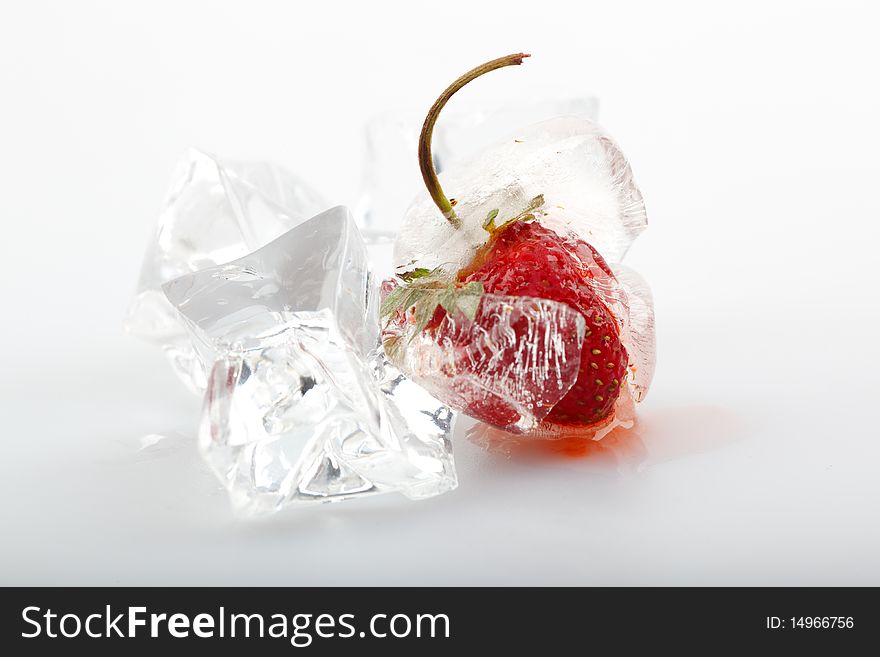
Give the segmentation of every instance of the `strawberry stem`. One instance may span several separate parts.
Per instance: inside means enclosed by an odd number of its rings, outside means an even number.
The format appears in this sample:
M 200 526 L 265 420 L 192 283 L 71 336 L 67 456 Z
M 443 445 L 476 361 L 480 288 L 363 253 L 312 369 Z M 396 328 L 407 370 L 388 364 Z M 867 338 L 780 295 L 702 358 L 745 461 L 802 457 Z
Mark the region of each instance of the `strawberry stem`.
M 451 97 L 465 85 L 484 74 L 503 67 L 522 64 L 525 57 L 531 56 L 523 53 L 518 53 L 496 59 L 485 63 L 464 74 L 447 87 L 435 102 L 426 116 L 419 139 L 418 154 L 419 163 L 423 179 L 432 199 L 442 213 L 445 219 L 456 229 L 461 227 L 461 222 L 454 211 L 453 206 L 442 190 L 434 168 L 431 150 L 432 136 L 435 123 L 441 111 Z

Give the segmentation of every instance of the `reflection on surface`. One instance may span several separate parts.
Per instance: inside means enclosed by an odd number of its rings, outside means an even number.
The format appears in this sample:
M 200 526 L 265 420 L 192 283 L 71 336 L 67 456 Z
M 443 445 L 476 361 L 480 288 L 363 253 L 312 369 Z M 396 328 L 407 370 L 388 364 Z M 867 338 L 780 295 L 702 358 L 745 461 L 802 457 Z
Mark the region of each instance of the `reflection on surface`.
M 691 405 L 670 407 L 650 408 L 647 412 L 639 413 L 637 427 L 647 449 L 649 463 L 658 463 L 684 457 L 689 455 L 718 449 L 745 437 L 745 422 L 742 414 L 720 407 L 705 405 Z
M 586 466 L 586 470 L 608 473 L 621 473 L 640 469 L 646 466 L 717 448 L 734 441 L 742 426 L 735 414 L 722 408 L 707 406 L 684 406 L 652 409 L 637 415 L 631 427 L 618 426 L 598 440 L 593 438 L 595 432 L 568 428 L 552 439 L 543 439 L 534 435 L 514 435 L 482 423 L 477 423 L 467 431 L 467 440 L 491 453 L 512 459 L 543 461 L 558 459 L 577 459 Z
M 543 439 L 528 435 L 514 435 L 482 423 L 477 423 L 467 431 L 468 440 L 491 453 L 509 458 L 547 462 L 556 459 L 577 459 L 590 470 L 601 472 L 620 472 L 637 468 L 645 461 L 646 450 L 638 431 L 638 423 L 631 428 L 617 427 L 600 440 L 595 440 L 573 431 L 566 432 L 561 438 Z

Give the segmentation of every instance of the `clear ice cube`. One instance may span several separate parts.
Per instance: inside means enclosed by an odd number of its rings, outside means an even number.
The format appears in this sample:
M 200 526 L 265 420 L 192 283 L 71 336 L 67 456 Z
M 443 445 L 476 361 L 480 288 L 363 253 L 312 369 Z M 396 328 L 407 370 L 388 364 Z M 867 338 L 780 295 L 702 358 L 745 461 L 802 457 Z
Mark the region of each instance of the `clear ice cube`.
M 366 248 L 348 211 L 338 206 L 306 221 L 260 249 L 235 261 L 188 274 L 163 285 L 163 290 L 186 324 L 200 362 L 211 366 L 198 441 L 203 456 L 227 488 L 234 508 L 246 516 L 272 512 L 291 504 L 334 501 L 394 490 L 414 499 L 440 494 L 457 486 L 450 445 L 453 415 L 449 408 L 400 375 L 378 347 L 378 325 Z
M 647 283 L 641 275 L 623 264 L 618 263 L 613 266 L 614 274 L 622 289 L 624 302 L 626 306 L 624 317 L 627 323 L 623 332 L 623 341 L 629 355 L 629 385 L 635 402 L 641 402 L 647 394 L 654 374 L 656 357 L 655 321 L 652 293 Z
M 454 271 L 466 265 L 486 239 L 483 223 L 489 210 L 498 209 L 500 217 L 516 216 L 524 201 L 543 194 L 545 215 L 541 222 L 562 232 L 570 230 L 592 245 L 610 262 L 619 262 L 637 235 L 647 226 L 644 204 L 628 163 L 616 143 L 595 123 L 583 117 L 559 117 L 524 128 L 466 163 L 441 173 L 439 178 L 447 197 L 457 199 L 455 210 L 464 225 L 456 230 L 446 221 L 425 191 L 407 210 L 394 248 L 394 263 L 398 267 L 420 266 L 431 268 L 443 265 Z
M 365 125 L 363 180 L 355 217 L 367 240 L 378 234 L 393 236 L 397 231 L 404 213 L 423 184 L 417 164 L 418 137 L 424 121 L 424 108 L 407 111 L 388 112 L 371 118 Z M 432 148 L 435 166 L 438 172 L 466 159 L 522 126 L 556 116 L 583 116 L 594 120 L 598 112 L 598 100 L 594 97 L 576 97 L 539 99 L 517 97 L 498 100 L 493 106 L 483 107 L 476 111 L 460 110 L 457 102 L 446 109 L 434 129 Z
M 162 286 L 166 296 L 188 326 L 202 362 L 210 365 L 220 353 L 241 343 L 246 345 L 251 340 L 302 314 L 328 310 L 332 313 L 341 337 L 354 352 L 363 358 L 375 346 L 378 332 L 373 290 L 366 249 L 347 209 L 339 205 L 314 217 L 253 252 L 229 263 L 204 269 L 175 279 Z
M 228 352 L 214 364 L 206 393 L 199 435 L 200 452 L 227 489 L 234 510 L 241 515 L 263 515 L 293 504 L 336 501 L 385 492 L 398 492 L 412 499 L 421 499 L 453 490 L 457 483 L 451 449 L 452 411 L 403 377 L 378 352 L 369 364 L 356 359 L 334 330 L 330 314 L 307 321 L 294 321 L 278 327 L 275 334 L 263 336 L 252 348 Z
M 226 162 L 192 148 L 178 165 L 160 215 L 156 232 L 147 248 L 136 292 L 125 319 L 127 332 L 162 346 L 180 378 L 192 389 L 199 392 L 205 388 L 205 372 L 175 311 L 169 304 L 161 290 L 162 284 L 182 275 L 234 260 L 260 247 L 329 206 L 313 189 L 282 168 L 263 162 Z
M 386 325 L 383 336 L 385 351 L 411 379 L 453 407 L 473 417 L 517 434 L 534 430 L 556 403 L 566 395 L 577 379 L 585 330 L 585 321 L 582 315 L 568 305 L 549 300 L 490 294 L 483 294 L 473 321 L 460 312 L 454 314 L 444 313 L 439 323 L 417 332 L 409 313 L 401 312 Z
M 442 148 L 434 154 L 441 164 L 441 170 L 453 167 L 470 159 L 502 139 L 518 131 L 523 127 L 558 117 L 581 117 L 594 121 L 598 118 L 599 103 L 597 97 L 581 96 L 577 97 L 536 98 L 532 97 L 504 100 L 493 106 L 480 111 L 455 111 L 454 107 L 444 110 L 435 130 L 440 129 L 443 135 Z

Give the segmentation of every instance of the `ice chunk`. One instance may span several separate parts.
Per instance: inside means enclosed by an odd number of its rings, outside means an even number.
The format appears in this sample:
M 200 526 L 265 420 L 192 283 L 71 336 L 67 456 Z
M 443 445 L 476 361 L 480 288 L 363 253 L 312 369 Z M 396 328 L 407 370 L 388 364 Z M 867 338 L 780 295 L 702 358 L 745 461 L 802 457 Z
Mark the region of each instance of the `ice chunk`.
M 579 97 L 529 97 L 508 98 L 480 111 L 455 111 L 455 107 L 445 108 L 435 130 L 442 130 L 443 138 L 440 150 L 434 149 L 436 158 L 440 160 L 441 170 L 455 166 L 472 158 L 481 151 L 491 147 L 500 140 L 518 131 L 523 127 L 557 117 L 582 117 L 593 121 L 597 120 L 599 100 L 595 97 L 583 96 Z M 462 99 L 457 99 L 453 105 L 460 103 Z
M 647 223 L 642 196 L 634 181 L 629 165 L 615 142 L 596 124 L 583 117 L 559 117 L 527 127 L 483 152 L 466 164 L 449 169 L 438 176 L 447 196 L 458 200 L 455 209 L 464 226 L 456 231 L 445 219 L 425 192 L 406 212 L 394 252 L 395 266 L 407 267 L 413 264 L 431 269 L 442 264 L 455 271 L 468 263 L 476 250 L 487 238 L 482 226 L 488 210 L 500 209 L 499 217 L 510 218 L 509 210 L 523 208 L 522 201 L 542 195 L 545 201 L 543 223 L 563 233 L 570 230 L 592 245 L 610 262 L 618 262 Z
M 265 335 L 250 348 L 228 353 L 214 364 L 206 393 L 199 436 L 200 451 L 229 492 L 233 507 L 240 515 L 263 515 L 293 504 L 336 501 L 395 490 L 414 500 L 453 490 L 457 484 L 450 442 L 453 412 L 403 377 L 377 352 L 370 367 L 352 354 L 334 328 L 330 313 L 324 312 L 308 321 L 292 321 L 278 327 L 274 334 Z
M 366 124 L 362 189 L 356 212 L 356 218 L 367 240 L 378 234 L 395 235 L 407 208 L 422 185 L 417 159 L 418 139 L 424 120 L 424 107 L 408 111 L 394 111 L 372 117 Z M 432 148 L 434 163 L 438 172 L 469 158 L 479 151 L 523 126 L 555 116 L 583 116 L 594 120 L 598 112 L 598 100 L 594 97 L 524 98 L 520 96 L 495 100 L 492 106 L 483 106 L 477 111 L 462 110 L 459 99 L 445 110 L 433 133 Z
M 125 326 L 128 332 L 163 346 L 177 373 L 192 390 L 201 391 L 205 386 L 205 373 L 174 310 L 168 303 L 161 289 L 162 284 L 182 275 L 236 259 L 264 245 L 281 234 L 329 206 L 320 196 L 300 180 L 279 167 L 264 162 L 225 162 L 203 152 L 190 150 L 178 166 L 160 216 L 156 233 L 146 252 L 135 297 L 128 311 Z
M 310 219 L 259 249 L 237 260 L 180 277 L 162 286 L 167 298 L 180 313 L 189 327 L 202 362 L 210 365 L 220 353 L 241 343 L 245 344 L 265 331 L 273 332 L 279 324 L 325 309 L 331 312 L 341 339 L 360 357 L 364 357 L 377 343 L 378 327 L 366 249 L 347 209 L 338 206 Z
M 622 289 L 626 307 L 625 318 L 627 322 L 623 333 L 625 346 L 629 355 L 629 368 L 630 374 L 629 383 L 633 397 L 637 403 L 642 401 L 647 394 L 654 374 L 656 355 L 655 326 L 653 300 L 648 283 L 636 272 L 623 264 L 615 264 L 614 274 Z
M 455 417 L 453 410 L 433 397 L 422 387 L 405 377 L 387 357 L 382 348 L 378 345 L 368 361 L 373 379 L 378 385 L 382 403 L 379 407 L 385 448 L 380 450 L 358 449 L 357 469 L 380 485 L 388 487 L 398 485 L 405 496 L 413 499 L 422 499 L 446 492 L 458 486 L 452 455 L 451 438 Z
M 267 513 L 299 502 L 332 501 L 393 490 L 415 499 L 454 489 L 456 481 L 449 441 L 453 417 L 450 409 L 401 376 L 378 349 L 378 326 L 365 246 L 346 208 L 337 207 L 308 220 L 253 253 L 232 262 L 185 275 L 164 285 L 164 291 L 187 325 L 201 363 L 213 364 L 206 392 L 199 438 L 201 453 L 228 489 L 235 509 L 246 515 Z
M 585 328 L 584 317 L 567 305 L 548 300 L 500 295 L 484 294 L 472 321 L 461 311 L 453 315 L 445 312 L 437 325 L 418 330 L 409 313 L 399 312 L 387 325 L 382 337 L 385 350 L 408 376 L 454 408 L 511 432 L 522 433 L 534 429 L 553 407 L 570 389 L 577 379 Z

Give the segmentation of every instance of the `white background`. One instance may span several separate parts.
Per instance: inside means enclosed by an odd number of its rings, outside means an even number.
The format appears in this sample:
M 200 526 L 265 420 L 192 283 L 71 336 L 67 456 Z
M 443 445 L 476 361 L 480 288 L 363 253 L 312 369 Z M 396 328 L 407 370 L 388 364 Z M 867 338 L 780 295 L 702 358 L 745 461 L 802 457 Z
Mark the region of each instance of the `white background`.
M 4 3 L 0 15 L 0 175 L 2 473 L 0 477 L 0 584 L 880 584 L 880 434 L 877 421 L 880 122 L 878 11 L 874 2 L 643 3 L 445 0 L 435 3 L 311 2 Z M 352 203 L 361 181 L 361 124 L 376 111 L 427 106 L 451 79 L 481 61 L 521 49 L 534 55 L 524 67 L 490 75 L 452 101 L 473 108 L 498 97 L 596 94 L 601 100 L 600 119 L 627 152 L 646 198 L 651 225 L 632 250 L 628 262 L 646 275 L 655 289 L 659 331 L 658 371 L 635 437 L 587 458 L 503 459 L 456 437 L 461 484 L 457 491 L 419 504 L 393 496 L 295 511 L 256 524 L 233 521 L 219 487 L 198 461 L 192 441 L 200 403 L 177 382 L 158 350 L 121 334 L 120 324 L 173 164 L 189 144 L 230 157 L 275 160 L 307 179 L 335 202 Z M 142 435 L 167 436 L 151 448 L 139 450 Z

